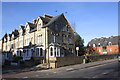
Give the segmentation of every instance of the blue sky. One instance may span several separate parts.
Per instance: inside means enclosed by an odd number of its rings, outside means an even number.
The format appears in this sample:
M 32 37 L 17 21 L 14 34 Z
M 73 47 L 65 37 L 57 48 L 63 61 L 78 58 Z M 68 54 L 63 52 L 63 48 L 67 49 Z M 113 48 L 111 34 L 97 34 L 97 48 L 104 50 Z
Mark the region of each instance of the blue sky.
M 118 35 L 118 3 L 116 2 L 3 2 L 2 5 L 2 35 L 0 35 L 0 39 L 7 31 L 7 33 L 11 33 L 14 29 L 19 29 L 20 24 L 25 25 L 26 22 L 31 21 L 39 16 L 43 16 L 45 14 L 49 14 L 53 16 L 59 15 L 59 14 L 67 12 L 67 14 L 65 14 L 66 17 L 70 23 L 70 24 L 75 26 L 75 29 L 84 40 L 85 41 L 85 45 L 92 39 L 98 37 L 108 37 L 114 35 Z M 58 10 L 57 11 L 57 12 L 54 11 Z

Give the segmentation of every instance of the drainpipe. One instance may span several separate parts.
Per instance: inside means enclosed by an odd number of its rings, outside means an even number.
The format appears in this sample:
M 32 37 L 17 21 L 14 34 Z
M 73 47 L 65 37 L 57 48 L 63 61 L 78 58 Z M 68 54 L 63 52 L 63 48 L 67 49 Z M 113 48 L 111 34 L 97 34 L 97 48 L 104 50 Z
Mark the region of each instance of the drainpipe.
M 45 51 L 46 53 L 45 57 L 46 63 L 50 64 L 49 63 L 49 51 L 48 48 L 49 50 L 48 43 L 48 31 L 47 33 L 48 30 L 46 26 L 45 31 Z M 46 67 L 49 68 L 49 65 Z M 46 58 L 47 56 L 48 60 Z M 48 54 L 47 55 L 47 53 L 48 53 Z
M 46 26 L 45 28 L 45 53 L 44 58 L 44 62 L 46 62 Z

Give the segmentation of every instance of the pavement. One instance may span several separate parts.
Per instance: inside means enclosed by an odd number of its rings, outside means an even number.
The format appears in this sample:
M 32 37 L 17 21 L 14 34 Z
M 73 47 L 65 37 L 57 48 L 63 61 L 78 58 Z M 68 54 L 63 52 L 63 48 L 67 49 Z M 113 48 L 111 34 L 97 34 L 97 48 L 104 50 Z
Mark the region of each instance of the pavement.
M 84 64 L 79 64 L 67 66 L 62 67 L 53 69 L 49 69 L 45 70 L 46 69 L 42 70 L 43 69 L 39 70 L 39 69 L 35 71 L 31 71 L 18 73 L 4 74 L 3 73 L 2 78 L 28 78 L 26 76 L 32 77 L 33 78 L 34 77 L 35 78 L 39 76 L 40 77 L 44 77 L 45 75 L 49 75 L 62 73 L 71 71 L 76 70 L 82 69 L 95 66 L 101 65 L 105 64 L 112 63 L 118 60 L 119 59 L 112 59 L 110 60 L 106 60 L 102 61 L 92 62 Z M 33 76 L 33 74 L 38 74 L 40 75 Z

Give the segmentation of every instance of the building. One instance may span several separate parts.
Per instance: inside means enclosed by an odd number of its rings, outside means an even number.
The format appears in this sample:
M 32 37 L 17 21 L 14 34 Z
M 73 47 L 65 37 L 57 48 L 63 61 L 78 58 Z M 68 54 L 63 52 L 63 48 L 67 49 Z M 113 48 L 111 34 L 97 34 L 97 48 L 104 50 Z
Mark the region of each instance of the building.
M 106 38 L 107 37 L 96 38 L 91 40 L 88 44 L 88 50 L 94 50 L 100 53 L 101 54 L 113 54 L 120 53 L 120 45 L 119 47 L 120 41 L 120 36 L 113 36 Z
M 57 16 L 51 16 L 46 14 L 42 17 L 43 16 L 39 16 L 36 20 L 35 18 L 32 22 L 27 22 L 25 26 L 20 25 L 18 30 L 16 29 L 12 31 L 13 32 L 9 34 L 7 33 L 3 36 L 1 45 L 2 47 L 2 52 L 5 56 L 5 59 L 8 60 L 12 60 L 12 58 L 14 55 L 23 57 L 23 60 L 29 60 L 33 57 L 36 58 L 40 58 L 44 60 L 42 61 L 46 63 L 49 62 L 49 57 L 60 57 L 71 56 L 75 56 L 75 49 L 74 38 L 75 32 L 71 25 L 69 23 L 64 15 L 65 14 L 61 14 Z

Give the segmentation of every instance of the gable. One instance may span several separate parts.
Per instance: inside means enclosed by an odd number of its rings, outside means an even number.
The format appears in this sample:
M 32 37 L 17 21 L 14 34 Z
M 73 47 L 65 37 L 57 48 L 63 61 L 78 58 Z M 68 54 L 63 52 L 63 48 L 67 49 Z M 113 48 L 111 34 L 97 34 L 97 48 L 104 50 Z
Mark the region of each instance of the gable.
M 68 23 L 68 22 L 64 16 L 63 14 L 56 16 L 51 19 L 49 23 L 44 26 L 45 27 L 47 27 L 52 30 L 52 31 L 57 33 L 61 31 L 62 29 L 63 31 L 63 29 Z

